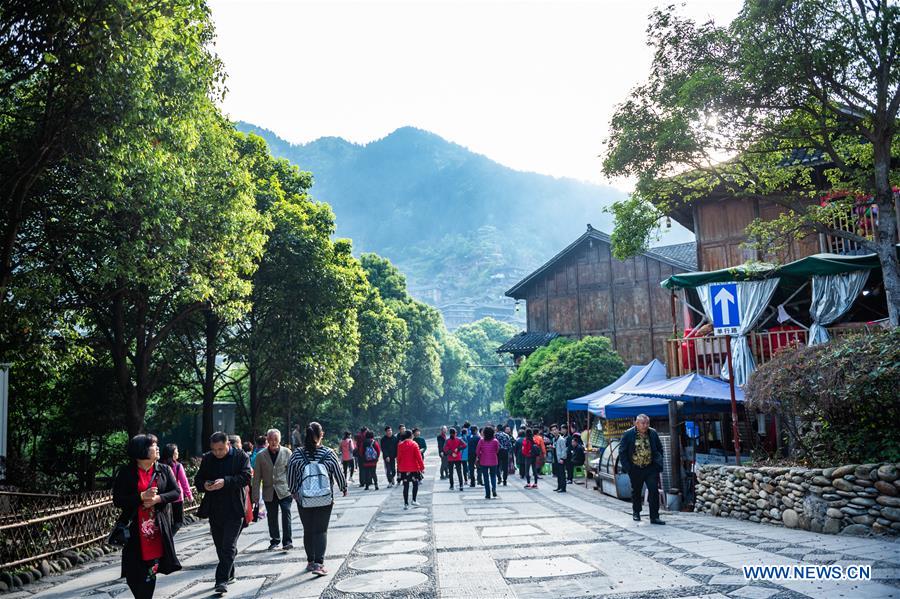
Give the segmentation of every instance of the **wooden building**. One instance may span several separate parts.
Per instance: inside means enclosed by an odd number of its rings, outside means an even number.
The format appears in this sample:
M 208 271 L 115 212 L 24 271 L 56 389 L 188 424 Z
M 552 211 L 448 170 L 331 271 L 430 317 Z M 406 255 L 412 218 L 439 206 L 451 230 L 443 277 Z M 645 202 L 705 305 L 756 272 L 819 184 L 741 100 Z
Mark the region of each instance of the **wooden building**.
M 674 327 L 684 327 L 683 317 L 680 311 L 675 315 L 678 322 L 673 322 L 673 307 L 670 293 L 659 286 L 660 282 L 674 273 L 695 271 L 697 267 L 694 242 L 655 248 L 622 262 L 612 256 L 610 237 L 588 225 L 585 233 L 549 261 L 507 291 L 505 295 L 526 303 L 527 333 L 553 333 L 572 338 L 579 338 L 592 335 L 609 337 L 626 364 L 644 364 L 655 358 L 665 360 L 665 341 L 672 335 Z
M 675 203 L 669 206 L 672 218 L 695 234 L 697 270 L 711 271 L 740 265 L 750 260 L 784 264 L 819 253 L 852 254 L 869 253 L 858 244 L 832 235 L 811 233 L 800 239 L 794 240 L 781 252 L 768 255 L 747 247 L 748 237 L 745 229 L 757 218 L 763 221 L 775 220 L 787 210 L 784 206 L 764 197 L 737 196 L 732 190 L 721 187 L 704 197 L 685 203 Z M 830 197 L 841 196 L 832 192 L 824 171 L 833 165 L 819 151 L 795 149 L 780 164 L 786 168 L 796 166 L 813 167 L 811 175 L 817 187 L 822 190 L 819 198 L 810 198 L 809 203 L 827 202 Z M 835 227 L 871 237 L 877 226 L 877 211 L 862 203 L 836 218 Z M 898 234 L 900 234 L 900 195 L 894 205 L 898 218 Z
M 745 247 L 748 241 L 746 229 L 756 219 L 775 220 L 785 209 L 781 206 L 765 199 L 739 198 L 725 192 L 713 194 L 676 208 L 671 214 L 672 218 L 696 235 L 696 258 L 697 270 L 711 271 L 740 265 L 748 261 L 763 261 L 783 264 L 808 256 L 827 251 L 822 236 L 811 234 L 799 240 L 795 240 L 782 252 L 776 255 L 762 255 L 756 250 Z

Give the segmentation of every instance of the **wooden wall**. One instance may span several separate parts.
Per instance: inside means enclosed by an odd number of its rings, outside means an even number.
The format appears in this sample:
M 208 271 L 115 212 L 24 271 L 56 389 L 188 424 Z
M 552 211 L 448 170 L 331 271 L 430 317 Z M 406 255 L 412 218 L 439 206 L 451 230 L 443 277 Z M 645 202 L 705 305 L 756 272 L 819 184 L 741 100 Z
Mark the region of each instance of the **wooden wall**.
M 599 335 L 609 337 L 627 365 L 648 363 L 654 357 L 665 362 L 665 340 L 671 336 L 672 322 L 669 292 L 659 285 L 662 280 L 681 270 L 645 256 L 638 256 L 623 262 L 612 257 L 609 244 L 594 239 L 592 247 L 587 241 L 554 265 L 532 284 L 526 293 L 527 327 L 529 331 L 543 332 L 554 331 L 566 336 L 577 338 L 589 335 Z M 684 327 L 678 310 L 679 328 Z
M 772 255 L 759 256 L 755 250 L 740 247 L 747 241 L 745 230 L 756 217 L 771 221 L 784 211 L 783 207 L 766 201 L 731 198 L 723 200 L 713 200 L 697 203 L 694 208 L 695 229 L 698 245 L 699 270 L 710 271 L 739 265 L 749 260 L 757 259 L 784 263 L 821 252 L 818 235 L 810 235 L 801 240 L 793 242 L 785 251 Z

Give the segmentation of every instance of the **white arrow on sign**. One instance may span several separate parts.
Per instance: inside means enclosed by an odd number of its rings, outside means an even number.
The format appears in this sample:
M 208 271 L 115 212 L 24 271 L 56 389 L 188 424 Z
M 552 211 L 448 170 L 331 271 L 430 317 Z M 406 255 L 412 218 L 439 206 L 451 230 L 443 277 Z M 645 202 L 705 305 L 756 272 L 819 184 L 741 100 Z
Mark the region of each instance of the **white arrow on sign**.
M 722 312 L 722 322 L 723 326 L 730 326 L 730 315 L 729 304 L 735 302 L 735 297 L 723 286 L 715 296 L 714 301 L 716 304 L 720 304 L 720 308 Z

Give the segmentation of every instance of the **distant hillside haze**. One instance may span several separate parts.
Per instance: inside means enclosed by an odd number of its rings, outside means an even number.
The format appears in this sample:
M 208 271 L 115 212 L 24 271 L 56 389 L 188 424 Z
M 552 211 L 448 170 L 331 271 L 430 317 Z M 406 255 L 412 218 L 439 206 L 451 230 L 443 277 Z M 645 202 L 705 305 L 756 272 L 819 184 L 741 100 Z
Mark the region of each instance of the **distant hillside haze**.
M 236 128 L 262 136 L 275 156 L 282 157 L 314 175 L 313 198 L 330 204 L 336 215 L 338 236 L 352 238 L 355 253 L 375 252 L 390 259 L 407 275 L 410 291 L 420 299 L 442 308 L 455 304 L 506 307 L 512 316 L 512 301 L 502 296 L 517 280 L 547 260 L 584 232 L 587 222 L 604 231 L 611 231 L 612 217 L 602 209 L 625 195 L 614 188 L 567 179 L 513 170 L 427 131 L 405 126 L 379 140 L 360 146 L 335 137 L 325 137 L 306 144 L 292 145 L 268 130 L 240 121 Z M 523 323 L 523 312 L 505 319 Z

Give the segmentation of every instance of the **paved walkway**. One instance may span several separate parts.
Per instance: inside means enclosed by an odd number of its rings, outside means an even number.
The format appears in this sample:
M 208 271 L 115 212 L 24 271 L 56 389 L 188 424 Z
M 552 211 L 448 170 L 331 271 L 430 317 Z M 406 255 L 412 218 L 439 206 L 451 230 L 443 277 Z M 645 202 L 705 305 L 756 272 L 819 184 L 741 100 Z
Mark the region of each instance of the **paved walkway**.
M 299 519 L 294 516 L 295 551 L 267 552 L 268 536 L 264 520 L 246 529 L 240 539 L 236 581 L 226 598 L 387 597 L 503 598 L 636 597 L 721 599 L 725 598 L 764 599 L 855 597 L 900 597 L 900 544 L 888 541 L 824 535 L 696 514 L 666 513 L 667 527 L 632 522 L 628 505 L 577 485 L 564 496 L 552 492 L 553 481 L 544 479 L 540 490 L 524 490 L 517 476 L 498 490 L 499 500 L 485 501 L 481 488 L 450 492 L 445 481 L 436 480 L 436 460 L 427 459 L 429 475 L 418 496 L 422 507 L 403 512 L 401 488 L 366 492 L 353 486 L 349 497 L 338 499 L 329 534 L 326 564 L 332 574 L 318 579 L 304 572 L 306 564 Z M 183 530 L 176 539 L 184 570 L 159 579 L 156 597 L 184 599 L 210 598 L 216 556 L 205 524 L 199 524 Z M 117 554 L 65 574 L 46 578 L 28 590 L 3 597 L 101 598 L 130 596 L 120 574 Z M 873 581 L 765 582 L 746 583 L 740 569 L 743 564 L 871 564 Z

